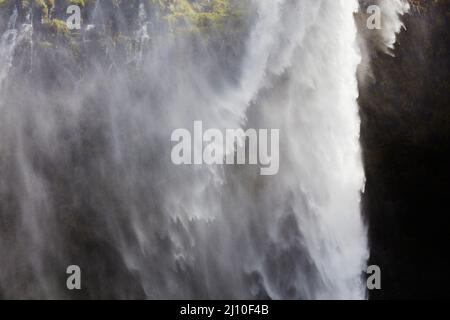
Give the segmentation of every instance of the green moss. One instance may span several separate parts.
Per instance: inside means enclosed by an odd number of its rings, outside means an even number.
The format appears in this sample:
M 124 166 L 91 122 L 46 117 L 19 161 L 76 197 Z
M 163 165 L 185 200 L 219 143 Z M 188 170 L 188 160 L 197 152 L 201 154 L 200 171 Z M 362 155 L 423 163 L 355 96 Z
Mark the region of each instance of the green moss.
M 28 8 L 30 5 L 31 0 L 22 0 L 21 2 L 22 8 Z
M 48 20 L 49 16 L 49 10 L 54 7 L 55 3 L 55 1 L 53 0 L 35 0 L 34 2 L 34 6 L 35 10 L 39 10 L 39 14 L 41 15 L 43 21 L 45 22 Z
M 86 2 L 88 1 L 84 0 L 70 0 L 70 4 L 73 5 L 78 5 L 80 7 L 84 7 L 86 6 Z
M 53 36 L 54 35 L 64 35 L 66 36 L 70 34 L 70 32 L 67 26 L 65 21 L 57 19 L 53 19 L 45 21 L 43 25 L 49 29 Z
M 0 0 L 0 7 L 3 7 L 8 5 L 10 1 L 11 0 Z
M 149 0 L 160 7 L 160 11 L 166 13 L 163 17 L 175 31 L 203 32 L 207 33 L 224 32 L 225 24 L 233 19 L 239 19 L 242 15 L 243 9 L 246 4 L 245 0 L 241 1 L 239 6 L 232 6 L 231 0 L 203 0 L 192 3 L 187 0 Z
M 231 37 L 242 32 L 242 27 L 245 23 L 246 11 L 249 0 L 146 0 L 149 5 L 145 10 L 151 10 L 152 19 L 156 19 L 155 23 L 166 24 L 172 34 L 198 33 L 204 35 L 207 40 L 212 34 L 216 37 L 226 36 Z M 75 5 L 92 10 L 97 0 L 19 0 L 23 9 L 33 6 L 33 14 L 36 23 L 40 23 L 42 27 L 42 40 L 53 42 L 52 38 L 63 38 L 69 41 L 77 41 L 78 32 L 69 31 L 63 16 L 56 18 L 50 16 L 51 10 L 62 6 Z M 136 7 L 139 1 L 135 0 L 108 0 L 103 2 L 107 12 L 105 24 L 108 30 L 114 25 L 115 11 L 121 10 L 124 14 L 136 19 L 137 11 Z M 119 39 L 122 35 L 116 30 L 112 32 L 106 32 L 114 43 L 121 43 L 124 39 Z M 15 3 L 15 0 L 0 0 L 0 6 Z M 38 25 L 35 30 L 40 30 Z M 130 38 L 131 43 L 134 40 Z

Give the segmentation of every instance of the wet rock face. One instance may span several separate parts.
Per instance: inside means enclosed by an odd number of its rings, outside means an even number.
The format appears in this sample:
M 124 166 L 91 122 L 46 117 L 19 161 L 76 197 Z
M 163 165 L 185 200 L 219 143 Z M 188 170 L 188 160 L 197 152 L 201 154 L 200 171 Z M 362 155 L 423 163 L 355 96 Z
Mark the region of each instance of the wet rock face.
M 168 37 L 176 36 L 201 38 L 214 50 L 225 52 L 224 56 L 237 56 L 242 49 L 242 39 L 245 38 L 251 16 L 247 10 L 248 0 L 239 1 L 235 0 L 179 0 L 175 1 L 163 0 L 63 0 L 59 1 L 47 0 L 32 1 L 18 0 L 3 0 L 0 4 L 0 34 L 7 30 L 9 20 L 17 9 L 16 28 L 21 29 L 26 25 L 31 26 L 30 36 L 22 40 L 20 47 L 30 48 L 33 44 L 33 56 L 37 59 L 45 59 L 50 56 L 63 55 L 65 60 L 71 60 L 73 72 L 78 73 L 80 68 L 89 68 L 90 61 L 101 62 L 107 65 L 113 63 L 130 63 L 139 51 L 149 50 L 153 41 L 153 35 L 159 34 Z M 81 30 L 69 30 L 66 24 L 69 15 L 66 11 L 71 4 L 77 4 L 81 9 Z M 31 55 L 30 50 L 16 50 L 15 60 L 33 60 L 30 58 L 21 58 L 25 55 Z M 231 62 L 223 59 L 224 64 Z
M 160 26 L 165 30 L 153 32 L 164 36 L 199 37 L 199 42 L 206 40 L 211 48 L 223 54 L 222 63 L 226 63 L 227 55 L 221 49 L 225 47 L 237 50 L 240 37 L 222 34 L 221 21 L 228 16 L 229 8 L 223 6 L 198 8 L 192 11 L 186 6 L 179 8 L 165 5 L 170 1 L 160 1 L 157 8 L 156 1 L 114 1 L 102 0 L 97 7 L 99 14 L 95 16 L 95 1 L 84 1 L 83 18 L 83 29 L 79 32 L 72 32 L 61 26 L 65 16 L 64 5 L 75 1 L 46 1 L 30 3 L 10 1 L 0 8 L 1 34 L 7 29 L 7 24 L 16 6 L 17 12 L 16 26 L 21 30 L 14 32 L 16 45 L 11 56 L 11 67 L 8 71 L 8 81 L 1 89 L 8 93 L 8 98 L 2 98 L 2 103 L 16 109 L 24 109 L 20 121 L 27 129 L 26 140 L 30 139 L 35 129 L 34 111 L 54 109 L 58 124 L 51 129 L 67 138 L 64 149 L 69 151 L 58 160 L 28 142 L 25 147 L 28 157 L 33 160 L 33 167 L 48 184 L 49 189 L 56 200 L 52 201 L 56 215 L 57 234 L 48 235 L 52 243 L 67 243 L 61 255 L 55 254 L 51 246 L 46 245 L 42 256 L 46 263 L 41 265 L 37 276 L 25 262 L 29 258 L 25 252 L 34 251 L 26 246 L 33 241 L 25 237 L 11 246 L 11 242 L 20 232 L 20 209 L 24 202 L 18 190 L 22 186 L 9 187 L 0 182 L 0 252 L 8 252 L 6 258 L 29 286 L 26 290 L 13 279 L 6 279 L 0 286 L 0 298 L 24 298 L 56 296 L 63 298 L 108 299 L 116 298 L 137 299 L 148 297 L 134 271 L 128 270 L 116 248 L 104 239 L 111 236 L 106 228 L 108 219 L 101 218 L 102 213 L 93 209 L 92 195 L 83 191 L 91 188 L 98 183 L 103 197 L 108 191 L 111 183 L 102 184 L 98 169 L 91 166 L 107 153 L 109 146 L 106 132 L 111 121 L 105 112 L 111 104 L 111 93 L 98 81 L 93 85 L 92 93 L 80 102 L 81 129 L 62 115 L 70 108 L 71 101 L 79 101 L 75 91 L 86 82 L 81 78 L 96 71 L 106 74 L 104 79 L 118 73 L 116 69 L 127 70 L 126 75 L 134 80 L 126 83 L 134 95 L 139 98 L 148 93 L 149 89 L 134 59 L 138 59 L 139 51 L 150 50 L 152 37 L 138 33 L 138 22 L 142 23 L 137 15 L 143 12 L 147 20 L 148 34 L 152 34 L 150 28 Z M 0 175 L 7 181 L 17 180 L 20 170 L 14 157 L 14 147 L 2 143 L 0 158 Z M 64 271 L 67 266 L 63 261 L 78 261 L 85 277 L 84 290 L 68 292 L 65 287 Z M 196 20 L 199 16 L 204 17 L 197 29 L 186 32 L 183 19 Z M 88 185 L 77 185 L 85 172 L 96 181 Z M 132 227 L 123 222 L 128 241 L 135 242 Z M 230 20 L 239 28 L 240 15 L 234 15 Z M 161 239 L 156 246 L 167 250 L 166 239 Z M 190 49 L 194 51 L 205 45 L 197 46 L 193 40 Z M 40 284 L 44 279 L 51 279 L 45 288 Z M 224 36 L 235 43 L 218 41 Z M 210 1 L 217 4 L 231 3 L 231 1 Z M 69 167 L 60 165 L 60 161 L 72 163 Z M 115 194 L 105 196 L 114 203 Z M 55 97 L 50 107 L 48 101 L 48 97 Z M 96 23 L 95 27 L 87 28 L 88 23 Z M 15 139 L 4 139 L 9 143 L 14 144 Z M 12 272 L 8 265 L 6 272 Z M 176 13 L 177 19 L 172 19 Z
M 229 27 L 228 23 L 242 13 L 249 1 L 223 0 L 127 0 L 62 0 L 58 1 L 50 0 L 0 0 L 1 31 L 5 28 L 7 20 L 16 7 L 18 11 L 18 23 L 22 23 L 29 19 L 33 21 L 34 28 L 38 29 L 54 20 L 64 20 L 68 17 L 66 11 L 69 5 L 78 5 L 82 10 L 82 19 L 84 25 L 92 24 L 94 19 L 99 18 L 96 14 L 100 11 L 102 23 L 109 27 L 111 32 L 122 32 L 131 31 L 137 28 L 140 20 L 140 15 L 144 14 L 152 20 L 158 19 L 162 22 L 174 24 L 178 22 L 187 21 L 198 31 L 216 31 L 223 28 L 225 23 Z
M 365 82 L 360 84 L 360 111 L 362 119 L 362 138 L 367 184 L 364 196 L 364 212 L 369 223 L 369 235 L 371 246 L 371 257 L 369 263 L 379 265 L 383 273 L 382 290 L 370 292 L 371 298 L 395 299 L 448 297 L 449 278 L 445 273 L 450 267 L 447 255 L 450 239 L 448 231 L 450 226 L 448 195 L 450 188 L 450 169 L 448 165 L 450 158 L 450 79 L 449 75 L 450 61 L 449 21 L 450 5 L 449 1 L 421 2 L 416 1 L 414 10 L 403 18 L 406 28 L 399 36 L 393 58 L 369 46 L 371 76 Z

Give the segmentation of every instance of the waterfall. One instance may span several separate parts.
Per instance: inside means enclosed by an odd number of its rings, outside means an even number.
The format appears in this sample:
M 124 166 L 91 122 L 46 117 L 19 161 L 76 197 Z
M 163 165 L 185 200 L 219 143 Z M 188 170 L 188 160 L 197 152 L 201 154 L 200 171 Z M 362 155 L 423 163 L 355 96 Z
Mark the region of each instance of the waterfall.
M 396 36 L 404 26 L 404 25 L 400 19 L 400 16 L 406 14 L 410 9 L 409 3 L 403 0 L 393 0 L 389 1 L 385 0 L 380 0 L 379 4 L 381 10 L 384 15 L 383 20 L 383 26 L 381 32 L 383 42 L 385 46 L 389 49 L 393 49 L 396 42 Z
M 19 72 L 5 75 L 4 84 L 8 89 L 0 97 L 0 228 L 0 297 L 71 298 L 64 279 L 66 267 L 76 263 L 83 271 L 83 298 L 178 298 L 365 299 L 366 291 L 363 274 L 368 256 L 368 244 L 360 206 L 364 183 L 359 136 L 356 71 L 360 58 L 353 15 L 358 8 L 358 0 L 248 0 L 245 19 L 231 49 L 211 36 L 207 40 L 184 20 L 175 28 L 148 28 L 143 5 L 139 9 L 140 23 L 133 36 L 139 43 L 138 58 L 128 57 L 122 61 L 121 38 L 107 46 L 108 56 L 104 56 L 103 41 L 96 52 L 89 44 L 82 69 L 78 57 L 62 46 L 38 51 L 39 43 L 33 44 L 33 71 L 32 75 Z M 175 166 L 170 160 L 170 135 L 176 128 L 192 128 L 195 120 L 201 120 L 205 128 L 228 129 L 264 128 L 280 130 L 280 170 L 277 175 L 264 177 L 252 166 Z M 15 49 L 1 36 L 0 61 L 11 61 Z M 95 20 L 107 18 L 98 0 L 95 6 Z M 151 48 L 141 50 L 150 40 Z
M 8 24 L 8 30 L 15 29 L 17 19 L 18 15 L 18 11 L 16 5 L 13 10 L 13 12 L 9 19 Z
M 6 77 L 10 67 L 11 67 L 13 56 L 14 50 L 17 42 L 16 39 L 17 35 L 16 22 L 18 14 L 17 8 L 15 7 L 13 12 L 10 17 L 7 26 L 7 30 L 1 35 L 0 42 L 0 90 L 4 80 Z

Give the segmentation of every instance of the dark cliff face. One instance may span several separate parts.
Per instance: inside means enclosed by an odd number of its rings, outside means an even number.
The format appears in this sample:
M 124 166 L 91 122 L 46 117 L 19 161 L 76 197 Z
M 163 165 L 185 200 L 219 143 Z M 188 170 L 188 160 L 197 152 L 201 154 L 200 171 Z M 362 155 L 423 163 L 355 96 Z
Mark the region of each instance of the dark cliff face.
M 364 210 L 368 221 L 371 253 L 369 264 L 378 264 L 382 270 L 382 290 L 370 292 L 371 299 L 442 298 L 448 296 L 450 260 L 448 256 L 450 240 L 450 165 L 450 17 L 450 1 L 439 1 L 420 13 L 416 11 L 403 18 L 406 28 L 399 36 L 394 57 L 378 52 L 372 48 L 371 63 L 373 78 L 360 87 L 360 100 L 362 123 L 362 140 L 367 184 L 364 196 Z

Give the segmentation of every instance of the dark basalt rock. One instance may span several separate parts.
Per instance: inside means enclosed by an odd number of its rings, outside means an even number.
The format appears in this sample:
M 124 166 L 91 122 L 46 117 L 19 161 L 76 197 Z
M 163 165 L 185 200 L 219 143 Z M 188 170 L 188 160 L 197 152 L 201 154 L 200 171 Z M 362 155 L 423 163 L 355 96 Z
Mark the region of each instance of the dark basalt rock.
M 362 119 L 362 138 L 367 185 L 364 196 L 364 213 L 369 224 L 369 235 L 371 254 L 369 264 L 380 265 L 383 274 L 382 290 L 369 293 L 372 299 L 442 298 L 449 296 L 450 279 L 447 272 L 450 268 L 450 260 L 448 256 L 450 240 L 450 205 L 448 200 L 450 189 L 450 49 L 450 1 L 416 2 L 416 5 L 427 4 L 403 18 L 406 28 L 399 36 L 394 58 L 371 48 L 371 67 L 374 77 L 360 87 L 360 111 Z

